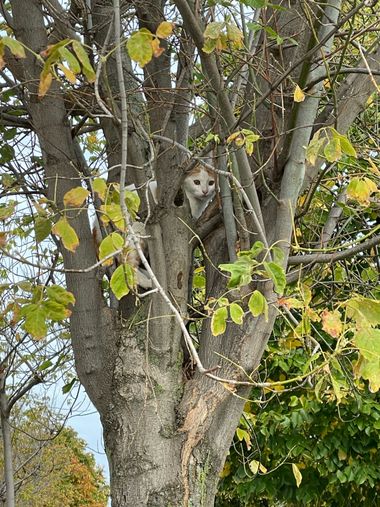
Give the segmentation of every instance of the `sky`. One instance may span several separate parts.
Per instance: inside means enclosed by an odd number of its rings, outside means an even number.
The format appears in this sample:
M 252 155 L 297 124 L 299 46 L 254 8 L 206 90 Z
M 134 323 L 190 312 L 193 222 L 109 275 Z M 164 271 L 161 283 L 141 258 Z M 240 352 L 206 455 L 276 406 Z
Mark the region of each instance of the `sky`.
M 109 470 L 107 458 L 104 450 L 104 446 L 102 434 L 102 428 L 99 415 L 95 408 L 92 404 L 82 386 L 76 405 L 79 410 L 68 419 L 68 426 L 72 427 L 87 444 L 87 449 L 94 457 L 97 463 L 102 469 L 107 482 L 109 485 Z M 108 506 L 111 506 L 111 501 L 109 498 Z

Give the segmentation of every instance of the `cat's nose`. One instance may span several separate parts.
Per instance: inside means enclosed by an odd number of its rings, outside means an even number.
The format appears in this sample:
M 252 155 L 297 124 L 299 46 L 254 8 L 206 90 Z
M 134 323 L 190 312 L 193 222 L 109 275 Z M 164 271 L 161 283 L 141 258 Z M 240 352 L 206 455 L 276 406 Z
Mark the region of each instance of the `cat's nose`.
M 208 190 L 206 189 L 207 190 L 202 190 L 203 195 L 205 195 L 205 197 L 208 193 Z

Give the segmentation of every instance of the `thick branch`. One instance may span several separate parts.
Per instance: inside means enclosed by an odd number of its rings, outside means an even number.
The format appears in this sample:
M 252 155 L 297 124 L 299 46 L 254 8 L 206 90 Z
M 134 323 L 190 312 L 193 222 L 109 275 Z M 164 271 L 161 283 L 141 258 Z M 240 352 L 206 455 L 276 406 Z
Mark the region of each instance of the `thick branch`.
M 319 263 L 332 263 L 355 256 L 357 254 L 370 249 L 380 244 L 380 236 L 375 236 L 357 245 L 342 251 L 331 253 L 318 253 L 301 255 L 293 256 L 289 256 L 288 265 L 303 265 Z
M 221 126 L 223 136 L 228 135 L 234 127 L 236 120 L 232 106 L 227 93 L 224 87 L 222 75 L 218 68 L 215 58 L 213 54 L 208 55 L 202 51 L 204 42 L 201 27 L 199 23 L 186 0 L 176 0 L 177 7 L 181 14 L 185 24 L 188 30 L 191 34 L 198 49 L 202 64 L 218 102 L 220 111 L 221 118 L 223 122 Z M 257 194 L 249 162 L 246 153 L 244 149 L 239 149 L 236 153 L 240 174 L 241 182 L 245 189 L 255 212 L 254 218 L 257 217 L 256 229 L 260 238 L 266 244 L 265 230 L 260 203 Z

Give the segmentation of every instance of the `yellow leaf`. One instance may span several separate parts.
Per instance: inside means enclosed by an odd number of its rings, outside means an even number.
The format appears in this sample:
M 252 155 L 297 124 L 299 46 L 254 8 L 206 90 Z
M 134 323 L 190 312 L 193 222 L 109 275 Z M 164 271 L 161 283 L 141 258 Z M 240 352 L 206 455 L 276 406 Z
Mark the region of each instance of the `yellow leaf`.
M 41 72 L 40 80 L 38 94 L 38 98 L 41 99 L 45 96 L 49 89 L 51 85 L 53 79 L 53 75 L 50 71 L 46 72 L 45 70 Z
M 230 43 L 232 43 L 233 47 L 237 48 L 238 49 L 242 47 L 243 35 L 243 34 L 239 28 L 236 25 L 229 23 L 226 24 L 227 32 L 227 38 Z
M 260 471 L 265 474 L 266 472 L 267 474 L 267 468 L 261 463 L 260 462 L 259 469 Z
M 122 248 L 124 244 L 124 239 L 119 233 L 113 232 L 102 240 L 99 247 L 99 259 L 101 260 L 106 257 L 116 252 Z M 113 265 L 113 259 L 112 257 L 102 263 L 104 266 Z
M 231 473 L 231 464 L 230 462 L 226 462 L 222 470 L 219 474 L 219 477 L 222 478 L 228 477 Z
M 378 176 L 380 176 L 380 171 L 378 167 L 375 164 L 371 158 L 369 158 L 367 159 L 370 165 L 370 167 L 369 168 L 372 173 Z
M 103 205 L 99 208 L 103 214 L 101 217 L 102 222 L 107 224 L 111 220 L 113 223 L 119 230 L 124 231 L 125 229 L 124 219 L 122 213 L 120 205 L 115 203 L 110 203 L 112 204 Z
M 211 329 L 213 336 L 217 336 L 224 333 L 226 329 L 226 323 L 228 315 L 228 311 L 226 307 L 222 307 L 215 310 L 215 311 L 212 316 L 211 323 Z
M 153 52 L 152 43 L 153 35 L 147 28 L 143 28 L 138 31 L 132 34 L 127 43 L 127 47 L 128 53 L 132 60 L 136 61 L 141 67 L 143 67 L 150 62 L 153 56 Z
M 107 189 L 107 185 L 106 181 L 102 178 L 95 178 L 92 185 L 93 191 L 97 193 L 100 199 L 104 201 L 106 195 Z
M 251 471 L 253 474 L 257 474 L 259 469 L 259 465 L 260 465 L 259 461 L 255 460 L 253 460 L 249 463 L 249 467 Z
M 216 51 L 219 52 L 227 48 L 227 37 L 226 35 L 222 33 L 218 39 L 216 39 Z
M 345 451 L 341 449 L 339 449 L 338 452 L 338 458 L 341 462 L 342 461 L 347 459 L 347 455 Z
M 265 473 L 263 474 L 267 473 L 267 468 L 258 461 L 257 460 L 253 460 L 249 463 L 249 467 L 252 473 L 256 475 L 260 469 L 260 472 Z
M 328 310 L 324 310 L 321 315 L 322 325 L 323 330 L 332 336 L 336 338 L 341 334 L 343 327 L 341 320 L 341 316 L 339 311 L 337 310 L 330 312 Z
M 299 86 L 300 85 L 296 85 L 296 87 L 294 93 L 294 102 L 303 102 L 305 99 L 305 95 L 304 93 Z
M 347 188 L 347 193 L 348 197 L 358 202 L 362 205 L 368 205 L 369 201 L 370 195 L 378 190 L 376 185 L 373 181 L 368 178 L 352 178 Z
M 251 448 L 251 441 L 250 434 L 245 430 L 241 428 L 237 428 L 236 433 L 236 435 L 240 442 L 241 441 L 245 441 L 248 450 L 252 449 Z
M 76 187 L 67 192 L 64 196 L 63 200 L 66 207 L 69 206 L 76 207 L 81 206 L 89 194 L 89 191 L 84 188 L 80 186 L 81 187 Z
M 292 468 L 293 474 L 296 480 L 297 489 L 299 487 L 302 481 L 302 475 L 297 465 L 293 463 L 292 464 Z
M 22 44 L 18 41 L 9 37 L 6 36 L 2 38 L 2 43 L 9 48 L 9 49 L 14 56 L 18 58 L 24 58 L 26 57 L 24 48 Z
M 154 57 L 158 57 L 166 50 L 162 47 L 160 47 L 160 43 L 159 39 L 155 38 L 151 41 L 151 43 Z
M 235 140 L 237 137 L 241 136 L 241 132 L 239 131 L 232 133 L 227 139 L 226 141 L 227 143 L 228 144 Z
M 52 232 L 59 237 L 60 237 L 63 244 L 66 249 L 74 253 L 79 244 L 79 240 L 74 228 L 70 225 L 65 217 L 62 217 L 59 221 L 55 223 L 52 229 Z
M 62 71 L 67 79 L 70 83 L 75 84 L 76 82 L 76 77 L 74 73 L 63 65 L 59 63 L 57 65 Z
M 162 21 L 164 22 L 161 22 L 156 31 L 156 36 L 164 39 L 168 37 L 172 34 L 174 25 L 173 23 L 166 21 Z

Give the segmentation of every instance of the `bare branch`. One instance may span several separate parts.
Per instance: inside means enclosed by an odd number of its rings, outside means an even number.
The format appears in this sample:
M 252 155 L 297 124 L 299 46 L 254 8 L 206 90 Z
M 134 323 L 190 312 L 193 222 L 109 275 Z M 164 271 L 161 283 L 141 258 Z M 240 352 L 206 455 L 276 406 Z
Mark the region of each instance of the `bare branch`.
M 307 266 L 308 264 L 323 263 L 333 263 L 344 259 L 351 258 L 357 254 L 370 249 L 380 244 L 380 236 L 375 236 L 357 245 L 342 251 L 331 253 L 321 253 L 309 254 L 293 256 L 289 256 L 288 265 L 301 265 Z

